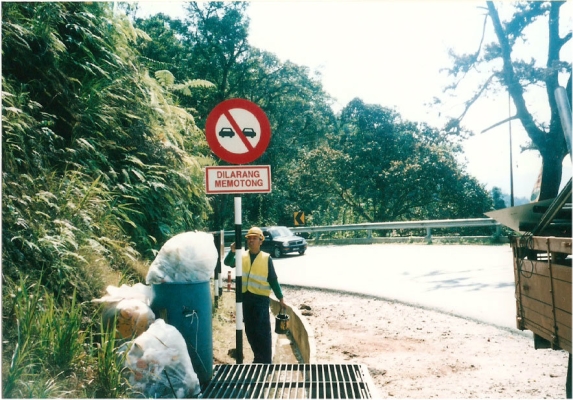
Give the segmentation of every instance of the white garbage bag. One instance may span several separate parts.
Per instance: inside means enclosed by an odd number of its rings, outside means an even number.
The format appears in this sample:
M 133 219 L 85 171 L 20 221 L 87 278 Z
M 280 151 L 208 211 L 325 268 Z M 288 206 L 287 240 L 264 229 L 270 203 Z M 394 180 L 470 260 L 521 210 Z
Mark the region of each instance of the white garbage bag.
M 106 289 L 106 295 L 99 299 L 93 301 L 97 302 L 108 303 L 118 302 L 125 299 L 133 299 L 138 300 L 144 303 L 149 305 L 151 297 L 152 291 L 151 287 L 141 283 L 137 283 L 132 286 L 124 284 L 120 287 L 109 285 Z
M 218 253 L 214 243 L 214 238 L 212 234 L 195 231 L 182 233 L 175 236 L 168 240 L 162 247 L 149 269 L 146 279 L 146 284 L 157 284 L 175 282 L 195 282 L 209 280 L 216 266 L 218 257 Z
M 176 328 L 168 324 L 162 319 L 157 319 L 148 330 L 132 341 L 131 347 L 127 354 L 125 364 L 129 372 L 129 381 L 133 389 L 147 398 L 176 398 L 197 397 L 200 393 L 200 384 L 197 376 L 193 369 L 184 338 Z
M 116 332 L 116 336 L 121 339 L 128 339 L 141 335 L 155 320 L 155 315 L 150 307 L 151 287 L 138 283 L 133 286 L 123 285 L 119 288 L 111 285 L 106 288 L 107 294 L 99 299 L 94 299 L 93 302 L 104 304 L 102 319 L 104 324 L 109 327 L 115 322 Z

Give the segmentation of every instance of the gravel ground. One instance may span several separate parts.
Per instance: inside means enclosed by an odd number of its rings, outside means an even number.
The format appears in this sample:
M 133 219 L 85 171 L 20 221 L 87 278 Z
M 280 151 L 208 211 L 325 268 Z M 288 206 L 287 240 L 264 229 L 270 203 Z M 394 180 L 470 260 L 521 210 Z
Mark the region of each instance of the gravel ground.
M 379 398 L 565 398 L 568 352 L 548 349 L 534 350 L 532 338 L 528 334 L 515 330 L 509 330 L 437 312 L 379 299 L 329 291 L 282 287 L 287 303 L 301 312 L 314 330 L 317 363 L 363 363 L 369 370 Z M 213 327 L 215 363 L 235 363 L 233 356 L 236 335 L 234 317 L 234 292 L 225 292 Z M 244 342 L 244 363 L 252 361 L 252 354 L 245 337 Z
M 285 288 L 285 297 L 292 308 L 311 308 L 303 312 L 314 330 L 317 352 L 317 362 L 340 363 L 358 363 L 366 365 L 376 386 L 379 397 L 416 398 L 565 398 L 568 352 L 548 349 L 534 350 L 532 337 L 517 330 L 508 330 L 441 313 L 374 298 L 327 291 Z

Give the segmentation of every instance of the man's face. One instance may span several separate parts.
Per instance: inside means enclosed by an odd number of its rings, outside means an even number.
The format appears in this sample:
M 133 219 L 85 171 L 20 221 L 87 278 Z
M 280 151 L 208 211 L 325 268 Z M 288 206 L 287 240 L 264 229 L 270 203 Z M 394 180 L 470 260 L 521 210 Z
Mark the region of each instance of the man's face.
M 260 248 L 262 241 L 258 236 L 250 236 L 248 237 L 247 238 L 247 243 L 249 250 L 249 252 L 253 254 L 257 254 L 260 250 Z

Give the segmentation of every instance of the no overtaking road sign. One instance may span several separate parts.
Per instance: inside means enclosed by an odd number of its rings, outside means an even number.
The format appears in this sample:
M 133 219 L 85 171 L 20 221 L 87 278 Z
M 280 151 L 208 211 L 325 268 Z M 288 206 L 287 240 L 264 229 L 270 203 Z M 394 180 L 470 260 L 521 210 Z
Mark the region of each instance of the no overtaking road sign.
M 253 103 L 244 99 L 231 99 L 219 103 L 210 113 L 206 122 L 206 139 L 211 149 L 218 157 L 232 164 L 247 164 L 259 158 L 265 151 L 270 141 L 270 124 L 263 110 Z

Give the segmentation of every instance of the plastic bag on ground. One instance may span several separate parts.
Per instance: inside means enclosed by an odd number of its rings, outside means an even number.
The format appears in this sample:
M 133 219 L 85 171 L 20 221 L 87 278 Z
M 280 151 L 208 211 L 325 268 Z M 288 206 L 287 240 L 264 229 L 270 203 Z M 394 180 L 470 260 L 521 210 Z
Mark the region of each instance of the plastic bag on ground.
M 106 288 L 107 294 L 101 298 L 93 300 L 93 302 L 105 304 L 104 308 L 102 318 L 104 324 L 109 327 L 115 322 L 116 326 L 116 336 L 122 339 L 126 339 L 138 336 L 147 330 L 150 325 L 155 321 L 155 315 L 149 306 L 151 293 L 151 287 L 138 283 L 133 286 L 123 285 L 119 288 L 111 285 Z
M 182 233 L 175 236 L 168 240 L 162 247 L 149 269 L 146 279 L 146 284 L 156 284 L 176 282 L 195 282 L 209 280 L 216 266 L 218 257 L 218 253 L 214 243 L 214 238 L 212 234 L 195 231 Z
M 133 341 L 130 349 L 127 354 L 125 365 L 129 371 L 129 381 L 133 389 L 147 398 L 174 398 L 197 397 L 200 393 L 200 384 L 197 376 L 193 369 L 184 338 L 178 330 L 161 319 L 157 319 L 149 328 L 149 329 Z

